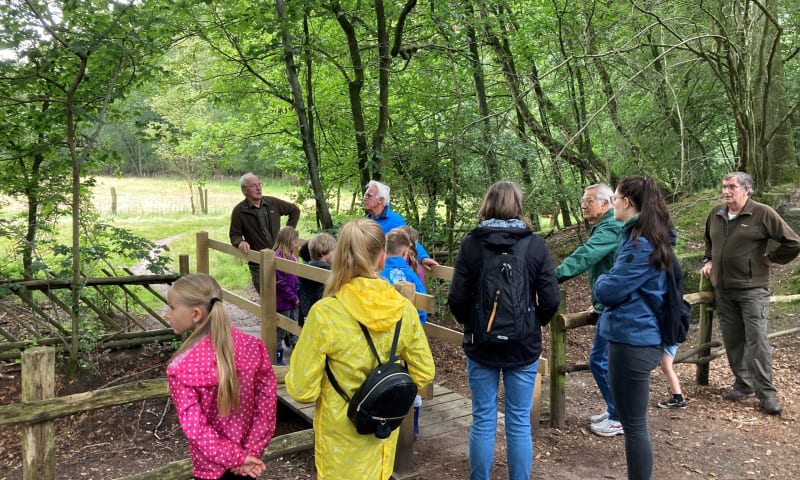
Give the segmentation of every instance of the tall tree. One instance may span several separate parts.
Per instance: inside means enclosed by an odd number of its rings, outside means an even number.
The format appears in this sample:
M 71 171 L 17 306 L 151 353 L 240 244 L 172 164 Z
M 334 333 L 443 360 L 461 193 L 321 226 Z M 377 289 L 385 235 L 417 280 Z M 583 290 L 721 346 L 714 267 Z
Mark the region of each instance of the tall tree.
M 42 2 L 34 0 L 4 3 L 1 12 L 5 44 L 14 50 L 13 58 L 2 63 L 3 84 L 0 99 L 16 111 L 37 111 L 34 121 L 51 124 L 41 130 L 34 141 L 22 143 L 7 139 L 4 145 L 16 147 L 7 158 L 21 165 L 33 168 L 27 181 L 39 181 L 43 163 L 65 152 L 69 162 L 71 200 L 67 202 L 72 210 L 72 299 L 71 303 L 72 333 L 70 372 L 76 369 L 81 325 L 78 313 L 78 299 L 82 281 L 80 248 L 81 192 L 81 177 L 93 151 L 111 101 L 148 70 L 146 59 L 163 47 L 156 44 L 161 32 L 155 26 L 155 12 L 147 9 L 151 2 L 110 2 L 102 0 L 79 2 Z M 35 197 L 29 197 L 29 204 L 38 205 L 39 187 L 31 185 L 25 189 Z M 56 160 L 51 164 L 64 172 L 64 164 Z M 6 121 L 12 123 L 17 119 L 6 117 Z M 30 223 L 37 224 L 37 219 L 29 218 Z M 29 217 L 36 215 L 29 209 Z

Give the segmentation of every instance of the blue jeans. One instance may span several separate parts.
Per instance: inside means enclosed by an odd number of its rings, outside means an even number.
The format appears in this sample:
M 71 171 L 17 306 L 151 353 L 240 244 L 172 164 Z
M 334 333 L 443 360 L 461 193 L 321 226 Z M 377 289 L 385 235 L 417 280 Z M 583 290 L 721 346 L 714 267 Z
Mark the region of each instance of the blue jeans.
M 650 374 L 659 365 L 663 350 L 662 346 L 639 347 L 615 342 L 609 342 L 609 382 L 621 424 L 624 430 L 626 459 L 629 480 L 650 480 L 652 475 L 653 457 L 647 415 L 650 391 Z
M 493 462 L 497 420 L 498 389 L 501 370 L 503 374 L 505 405 L 505 423 L 509 480 L 529 480 L 533 455 L 533 447 L 531 435 L 530 414 L 534 385 L 538 369 L 538 360 L 531 364 L 514 369 L 485 367 L 467 358 L 467 366 L 472 402 L 472 425 L 470 431 L 469 455 L 471 480 L 490 480 Z
M 609 385 L 608 360 L 608 341 L 599 335 L 596 329 L 594 341 L 590 352 L 589 361 L 590 370 L 599 389 L 602 396 L 606 403 L 610 420 L 618 421 L 617 413 Z

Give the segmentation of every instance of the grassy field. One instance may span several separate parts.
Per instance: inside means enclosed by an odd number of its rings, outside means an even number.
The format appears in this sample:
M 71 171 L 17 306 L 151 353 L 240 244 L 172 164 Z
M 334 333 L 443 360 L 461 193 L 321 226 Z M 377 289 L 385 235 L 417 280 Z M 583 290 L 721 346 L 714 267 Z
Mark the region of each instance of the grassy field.
M 96 209 L 101 215 L 101 221 L 125 229 L 154 242 L 168 243 L 174 271 L 178 270 L 178 258 L 180 254 L 188 254 L 190 258 L 190 268 L 194 272 L 196 253 L 195 239 L 197 231 L 206 231 L 212 239 L 227 242 L 231 209 L 243 198 L 237 179 L 210 181 L 205 187 L 208 191 L 208 214 L 192 214 L 188 189 L 184 180 L 177 178 L 131 178 L 97 177 L 97 183 L 93 190 L 92 201 Z M 239 289 L 249 285 L 249 274 L 244 261 L 219 254 L 212 254 L 210 270 L 226 288 Z M 263 193 L 290 201 L 295 199 L 290 183 L 263 179 Z M 298 229 L 302 238 L 309 238 L 313 233 L 314 221 L 313 212 L 301 206 L 302 212 Z M 71 220 L 65 217 L 61 223 L 59 237 L 67 244 L 71 236 Z M 21 213 L 23 207 L 9 203 L 0 210 L 0 217 Z M 112 187 L 117 194 L 117 215 L 111 215 Z M 12 244 L 12 239 L 0 239 L 0 251 L 7 252 Z M 195 202 L 199 212 L 199 203 L 195 189 Z M 113 265 L 119 267 L 133 265 Z

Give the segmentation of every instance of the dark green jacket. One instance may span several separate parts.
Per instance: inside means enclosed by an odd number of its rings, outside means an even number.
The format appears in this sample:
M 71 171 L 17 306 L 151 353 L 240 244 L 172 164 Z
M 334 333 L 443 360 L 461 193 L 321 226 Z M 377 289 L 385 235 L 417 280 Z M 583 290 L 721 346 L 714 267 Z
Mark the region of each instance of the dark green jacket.
M 588 240 L 563 261 L 555 270 L 556 276 L 559 283 L 563 282 L 588 271 L 589 283 L 592 290 L 598 277 L 602 274 L 608 272 L 615 263 L 616 253 L 623 224 L 615 219 L 613 210 L 609 210 L 591 230 Z M 592 301 L 595 311 L 600 314 L 603 310 L 603 306 L 592 293 Z
M 758 288 L 769 288 L 770 268 L 765 264 L 763 256 L 768 254 L 772 262 L 784 264 L 794 259 L 800 252 L 800 238 L 787 224 L 773 208 L 749 199 L 735 219 L 727 220 L 727 204 L 717 205 L 710 213 L 707 219 L 705 233 L 705 248 L 704 261 L 712 261 L 711 281 L 714 287 L 728 290 Z M 768 251 L 768 240 L 775 240 L 778 244 L 774 250 Z

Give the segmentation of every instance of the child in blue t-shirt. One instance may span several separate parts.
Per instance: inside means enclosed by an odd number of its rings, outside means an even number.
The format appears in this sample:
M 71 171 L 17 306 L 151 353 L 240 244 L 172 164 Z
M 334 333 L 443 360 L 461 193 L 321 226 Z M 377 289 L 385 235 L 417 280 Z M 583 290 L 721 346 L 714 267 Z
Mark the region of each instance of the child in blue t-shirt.
M 419 293 L 427 293 L 425 286 L 413 269 L 408 264 L 409 251 L 412 247 L 413 243 L 407 232 L 400 227 L 390 230 L 386 236 L 386 250 L 387 256 L 384 268 L 381 273 L 381 277 L 387 279 L 391 285 L 401 281 L 412 282 L 415 286 L 415 291 Z M 417 395 L 414 402 L 414 438 L 416 441 L 419 431 L 418 419 L 422 400 L 421 396 Z M 427 312 L 422 311 L 418 311 L 421 324 L 425 324 L 427 317 Z
M 386 250 L 387 256 L 384 268 L 381 273 L 381 277 L 389 281 L 390 284 L 394 284 L 399 281 L 407 281 L 415 285 L 415 291 L 423 294 L 427 293 L 425 286 L 416 273 L 407 262 L 410 248 L 412 244 L 407 233 L 399 227 L 390 231 L 386 236 Z M 427 318 L 427 312 L 418 310 L 420 321 L 424 326 Z

